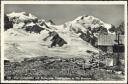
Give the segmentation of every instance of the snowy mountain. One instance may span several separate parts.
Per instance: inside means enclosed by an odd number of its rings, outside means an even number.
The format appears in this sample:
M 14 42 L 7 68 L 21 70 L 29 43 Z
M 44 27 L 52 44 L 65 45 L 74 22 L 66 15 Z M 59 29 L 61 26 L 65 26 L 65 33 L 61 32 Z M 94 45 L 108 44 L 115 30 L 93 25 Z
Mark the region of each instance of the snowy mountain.
M 67 23 L 65 23 L 66 28 L 67 27 L 71 27 L 69 28 L 77 33 L 79 33 L 81 31 L 85 33 L 87 33 L 88 29 L 95 33 L 99 33 L 97 32 L 101 30 L 100 28 L 102 27 L 102 29 L 106 29 L 107 34 L 109 31 L 108 30 L 113 26 L 110 24 L 108 24 L 104 22 L 99 19 L 92 16 L 81 16 L 79 17 L 78 17 L 74 20 Z
M 18 20 L 18 18 L 21 22 L 29 20 L 34 20 L 38 18 L 33 15 L 29 13 L 23 12 L 18 13 L 14 12 L 11 13 L 6 15 L 10 18 L 8 19 Z
M 30 13 L 28 14 L 24 12 L 18 13 L 12 12 L 14 13 L 7 14 L 6 17 L 5 23 L 5 27 L 9 27 L 11 28 L 4 28 L 8 30 L 5 31 L 5 42 L 7 47 L 5 49 L 7 58 L 11 58 L 12 57 L 16 60 L 18 59 L 16 58 L 22 59 L 20 58 L 35 56 L 42 56 L 40 55 L 51 56 L 70 57 L 81 57 L 86 59 L 87 58 L 92 54 L 90 53 L 97 53 L 100 51 L 96 48 L 95 47 L 95 42 L 97 41 L 97 37 L 99 33 L 101 34 L 105 34 L 112 33 L 108 30 L 113 26 L 110 24 L 108 24 L 104 22 L 99 19 L 92 16 L 82 16 L 78 17 L 72 21 L 67 22 L 62 25 L 55 25 L 55 23 L 51 20 L 45 21 L 47 20 L 41 19 L 39 19 Z M 8 23 L 12 24 L 14 26 L 7 26 L 6 25 L 7 24 L 8 25 Z M 14 52 L 15 47 L 16 49 L 17 47 L 18 52 Z M 12 45 L 14 49 L 12 50 Z M 15 46 L 15 44 L 17 45 L 19 46 Z M 10 42 L 12 43 L 7 43 Z M 11 52 L 12 54 L 9 53 Z M 19 57 L 15 57 L 16 56 L 17 56 Z
M 111 24 L 108 24 L 104 22 L 99 19 L 92 16 L 82 16 L 78 17 L 72 21 L 67 22 L 63 25 L 57 26 L 51 26 L 57 29 L 56 30 L 59 32 L 57 33 L 61 32 L 60 35 L 62 35 L 62 38 L 65 33 L 66 35 L 66 37 L 69 33 L 69 35 L 71 34 L 78 37 L 79 38 L 80 38 L 85 41 L 90 43 L 91 45 L 95 46 L 95 42 L 97 41 L 97 38 L 99 34 L 107 34 L 112 32 L 108 31 L 113 27 Z M 68 37 L 69 39 L 71 36 Z M 62 34 L 63 32 L 63 36 Z

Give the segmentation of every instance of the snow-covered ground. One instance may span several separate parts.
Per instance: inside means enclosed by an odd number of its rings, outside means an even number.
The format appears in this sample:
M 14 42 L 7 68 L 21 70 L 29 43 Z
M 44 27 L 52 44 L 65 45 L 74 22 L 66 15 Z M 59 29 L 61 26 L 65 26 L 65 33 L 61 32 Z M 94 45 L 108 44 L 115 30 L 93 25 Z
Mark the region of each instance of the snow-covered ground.
M 63 33 L 63 37 L 68 39 L 65 40 L 69 43 L 61 47 L 55 47 L 49 48 L 49 47 L 51 43 L 51 41 L 45 41 L 41 40 L 46 36 L 47 36 L 47 33 L 46 32 L 42 34 L 25 34 L 20 32 L 20 34 L 16 32 L 15 32 L 16 34 L 9 35 L 5 33 L 5 57 L 13 61 L 13 60 L 18 61 L 24 60 L 22 59 L 24 58 L 40 56 L 51 56 L 55 57 L 57 56 L 66 58 L 79 57 L 86 58 L 92 54 L 87 53 L 86 51 L 88 50 L 93 51 L 98 53 L 98 49 L 95 48 L 88 43 L 77 37 L 73 37 L 73 36 L 72 34 L 72 38 L 64 36 L 64 35 Z M 8 32 L 7 30 L 6 32 Z

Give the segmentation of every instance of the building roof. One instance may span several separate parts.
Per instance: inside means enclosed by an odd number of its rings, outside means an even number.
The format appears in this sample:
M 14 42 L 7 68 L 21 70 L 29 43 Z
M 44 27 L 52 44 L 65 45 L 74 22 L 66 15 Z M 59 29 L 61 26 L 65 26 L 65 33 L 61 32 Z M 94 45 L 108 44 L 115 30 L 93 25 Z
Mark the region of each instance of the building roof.
M 98 38 L 98 45 L 105 46 L 111 46 L 115 44 L 117 44 L 117 42 L 115 41 L 117 37 L 116 36 L 115 34 L 109 34 L 107 35 L 99 35 Z M 124 44 L 124 35 L 120 35 L 119 38 L 119 42 L 120 44 Z

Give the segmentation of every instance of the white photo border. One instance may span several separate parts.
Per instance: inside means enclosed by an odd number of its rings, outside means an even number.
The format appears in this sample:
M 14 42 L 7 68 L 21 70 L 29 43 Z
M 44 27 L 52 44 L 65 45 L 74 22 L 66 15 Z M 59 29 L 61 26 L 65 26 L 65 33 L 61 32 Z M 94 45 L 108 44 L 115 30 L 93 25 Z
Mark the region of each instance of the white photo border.
M 127 83 L 127 1 L 1 1 L 1 83 Z M 86 4 L 91 5 L 124 5 L 124 12 L 125 28 L 125 80 L 121 81 L 86 81 L 88 80 L 84 81 L 66 81 L 68 80 L 62 81 L 64 80 L 58 81 L 59 80 L 55 81 L 56 80 L 50 81 L 52 80 L 48 81 L 38 81 L 30 80 L 32 81 L 21 80 L 17 80 L 13 81 L 13 80 L 8 81 L 6 80 L 5 82 L 4 77 L 4 5 L 7 4 L 43 4 L 41 5 L 46 4 L 71 4 L 75 5 L 79 4 L 88 5 Z

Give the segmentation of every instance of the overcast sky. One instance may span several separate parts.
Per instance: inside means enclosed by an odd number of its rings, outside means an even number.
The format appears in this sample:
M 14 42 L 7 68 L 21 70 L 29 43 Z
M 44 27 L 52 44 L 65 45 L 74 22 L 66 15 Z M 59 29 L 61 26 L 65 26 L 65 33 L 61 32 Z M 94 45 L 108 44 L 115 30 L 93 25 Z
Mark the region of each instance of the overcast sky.
M 16 4 L 14 5 L 10 4 L 12 5 L 8 4 L 10 5 L 5 5 L 5 13 L 9 13 L 14 11 L 15 12 L 24 12 L 31 13 L 39 18 L 46 19 L 46 20 L 51 19 L 57 24 L 62 24 L 68 21 L 70 21 L 74 19 L 79 16 L 84 15 L 91 15 L 96 17 L 100 19 L 105 22 L 112 24 L 115 24 L 113 25 L 118 26 L 124 19 L 124 6 L 122 5 L 47 5 L 49 4 L 45 5 L 31 5 L 29 4 L 25 5 L 21 4 L 23 5 Z

